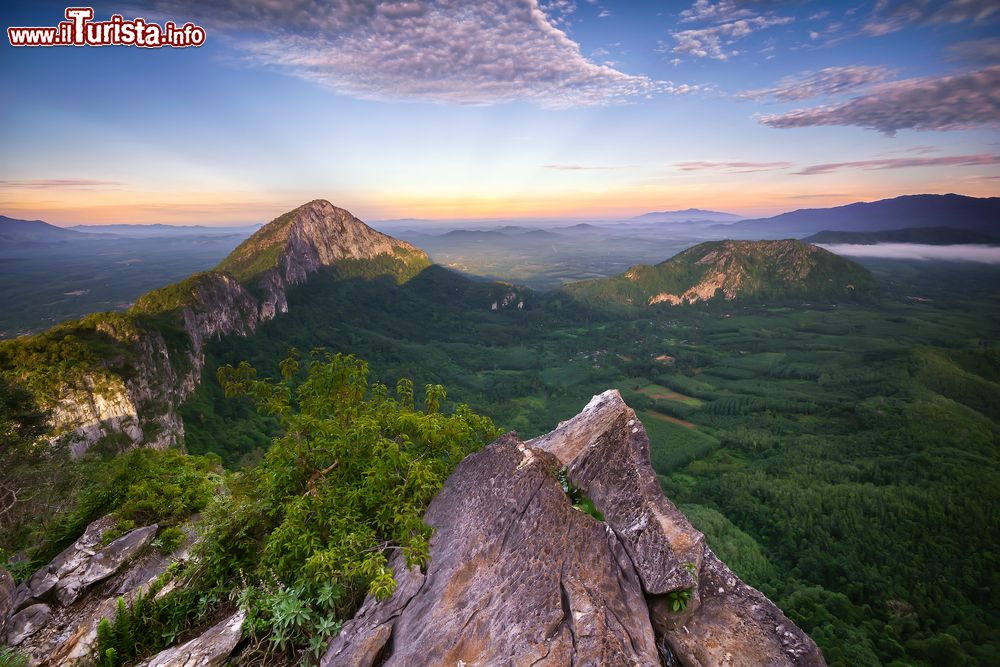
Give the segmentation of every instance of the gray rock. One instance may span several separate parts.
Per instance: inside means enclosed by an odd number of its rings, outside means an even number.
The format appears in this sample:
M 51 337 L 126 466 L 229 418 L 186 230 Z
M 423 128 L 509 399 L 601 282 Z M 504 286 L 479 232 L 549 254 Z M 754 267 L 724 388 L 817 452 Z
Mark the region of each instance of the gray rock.
M 53 589 L 55 597 L 62 606 L 67 607 L 77 600 L 83 591 L 92 585 L 108 577 L 141 552 L 155 537 L 157 525 L 138 528 L 115 540 L 98 552 L 90 555 L 84 560 L 80 561 L 76 569 L 63 575 Z
M 398 554 L 392 562 L 398 586 L 393 595 L 381 602 L 369 598 L 332 642 L 321 663 L 324 667 L 364 665 L 400 666 L 434 664 L 661 665 L 660 648 L 685 667 L 772 665 L 779 667 L 825 665 L 817 646 L 764 596 L 738 579 L 705 545 L 705 539 L 662 494 L 649 461 L 649 442 L 641 423 L 615 390 L 595 397 L 581 414 L 546 435 L 524 444 L 509 434 L 462 461 L 428 509 L 424 519 L 436 530 L 430 545 L 431 564 L 426 574 L 407 568 Z M 606 524 L 572 508 L 553 473 L 565 466 L 569 480 L 594 502 Z M 691 590 L 691 600 L 682 612 L 671 612 L 667 594 L 679 590 Z
M 168 649 L 156 655 L 147 663 L 145 667 L 217 667 L 225 663 L 242 637 L 242 625 L 246 617 L 245 612 L 239 611 L 212 627 L 204 633 L 180 646 Z
M 554 473 L 560 465 L 553 455 L 526 446 L 510 434 L 463 461 L 430 506 L 425 520 L 437 530 L 431 542 L 431 564 L 426 576 L 416 569 L 407 570 L 399 557 L 394 564 L 399 588 L 383 604 L 369 599 L 330 647 L 321 665 L 370 665 L 381 659 L 386 667 L 435 664 L 610 664 L 659 665 L 658 654 L 639 579 L 618 537 L 603 523 L 571 507 Z
M 49 606 L 41 602 L 24 608 L 9 619 L 6 631 L 5 641 L 8 646 L 16 646 L 45 626 L 51 615 L 51 610 Z
M 100 547 L 101 535 L 115 524 L 112 516 L 105 516 L 89 524 L 82 535 L 71 545 L 65 549 L 46 565 L 40 568 L 33 576 L 20 585 L 15 596 L 14 609 L 16 611 L 39 601 L 51 602 L 56 599 L 57 588 L 61 579 L 70 575 L 84 566 Z
M 579 415 L 561 424 L 549 434 L 530 440 L 527 445 L 552 452 L 567 470 L 569 480 L 589 497 L 614 531 L 619 535 L 640 575 L 646 592 L 656 594 L 693 586 L 697 583 L 690 569 L 699 567 L 705 546 L 703 537 L 663 495 L 649 461 L 649 440 L 634 412 L 623 401 L 617 391 L 608 391 L 593 398 Z
M 664 597 L 650 601 L 651 616 L 659 634 L 665 638 L 686 667 L 756 667 L 760 665 L 787 666 L 825 664 L 818 647 L 760 592 L 741 581 L 707 548 L 701 571 L 697 596 L 682 614 L 671 613 Z
M 99 623 L 103 618 L 113 618 L 117 603 L 117 598 L 109 598 L 104 600 L 87 613 L 74 619 L 67 629 L 71 631 L 68 637 L 57 647 L 46 654 L 40 662 L 41 666 L 64 667 L 90 663 L 97 644 L 97 629 Z

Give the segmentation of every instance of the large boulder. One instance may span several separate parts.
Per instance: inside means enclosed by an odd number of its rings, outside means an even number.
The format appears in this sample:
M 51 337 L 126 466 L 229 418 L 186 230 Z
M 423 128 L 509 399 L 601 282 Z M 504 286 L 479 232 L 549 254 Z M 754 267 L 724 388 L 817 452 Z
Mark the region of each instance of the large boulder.
M 384 665 L 390 667 L 433 664 L 634 665 L 680 664 L 686 667 L 770 665 L 783 667 L 825 664 L 817 646 L 764 596 L 738 579 L 705 545 L 705 539 L 662 494 L 649 461 L 649 442 L 641 423 L 615 390 L 596 396 L 581 414 L 547 435 L 524 443 L 509 434 L 462 461 L 428 509 L 424 520 L 436 530 L 430 545 L 431 562 L 426 572 L 407 567 L 399 554 L 392 560 L 398 588 L 387 600 L 370 598 L 330 645 L 321 663 L 324 667 Z M 559 470 L 596 505 L 603 522 L 573 507 L 557 475 Z M 675 613 L 669 603 L 670 594 L 688 590 L 691 602 Z

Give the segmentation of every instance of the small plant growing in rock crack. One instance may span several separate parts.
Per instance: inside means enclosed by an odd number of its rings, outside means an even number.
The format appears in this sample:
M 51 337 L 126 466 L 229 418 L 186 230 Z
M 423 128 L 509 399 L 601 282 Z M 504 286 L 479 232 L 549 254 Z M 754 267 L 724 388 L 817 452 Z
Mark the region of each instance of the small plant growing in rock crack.
M 669 607 L 672 612 L 677 613 L 685 610 L 692 593 L 692 589 L 678 589 L 667 593 L 666 596 Z
M 563 469 L 557 470 L 555 474 L 564 492 L 568 497 L 573 508 L 585 513 L 600 521 L 604 521 L 604 516 L 596 507 L 592 500 L 591 500 L 583 494 L 582 490 L 572 484 L 568 479 L 567 469 Z

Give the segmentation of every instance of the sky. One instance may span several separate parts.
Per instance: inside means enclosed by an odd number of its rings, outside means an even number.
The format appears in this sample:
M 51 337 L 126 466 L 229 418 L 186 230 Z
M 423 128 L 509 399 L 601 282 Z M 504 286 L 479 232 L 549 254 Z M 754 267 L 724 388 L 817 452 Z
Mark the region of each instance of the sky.
M 310 199 L 325 198 L 365 219 L 619 219 L 646 212 L 694 207 L 754 216 L 918 193 L 1000 196 L 1000 4 L 995 0 L 856 0 L 852 2 L 707 0 L 645 2 L 604 0 L 287 0 L 159 0 L 149 3 L 96 3 L 95 21 L 115 15 L 204 26 L 207 40 L 198 48 L 75 47 L 15 48 L 0 37 L 0 214 L 60 224 L 156 223 L 229 225 L 264 222 Z M 66 5 L 36 1 L 4 4 L 4 26 L 56 26 Z

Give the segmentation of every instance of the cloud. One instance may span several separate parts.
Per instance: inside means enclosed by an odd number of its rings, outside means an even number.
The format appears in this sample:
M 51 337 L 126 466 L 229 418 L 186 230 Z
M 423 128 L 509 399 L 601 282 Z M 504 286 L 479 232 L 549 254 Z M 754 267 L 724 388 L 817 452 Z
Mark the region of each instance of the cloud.
M 620 167 L 608 166 L 591 166 L 572 164 L 548 164 L 543 166 L 544 169 L 564 171 L 578 171 L 601 170 L 614 170 Z
M 943 156 L 923 158 L 917 157 L 876 159 L 811 165 L 794 174 L 799 175 L 817 175 L 830 173 L 846 169 L 881 170 L 923 167 L 999 165 L 1000 165 L 1000 155 L 978 154 L 977 155 Z
M 865 33 L 875 36 L 883 35 L 900 30 L 910 25 L 934 25 L 964 23 L 968 22 L 981 23 L 997 17 L 1000 7 L 996 0 L 922 0 L 916 2 L 912 0 L 878 0 L 870 18 L 862 28 Z
M 721 162 L 699 161 L 677 162 L 676 167 L 684 171 L 699 171 L 703 170 L 714 171 L 720 171 L 726 173 L 749 173 L 780 170 L 790 168 L 794 164 L 787 162 Z
M 766 16 L 758 16 L 751 18 L 741 19 L 704 28 L 678 31 L 672 33 L 676 43 L 672 50 L 675 53 L 687 54 L 695 57 L 725 60 L 734 55 L 738 55 L 738 51 L 728 49 L 731 45 L 756 31 L 773 26 L 791 23 L 794 19 L 790 17 Z
M 363 0 L 303 1 L 286 4 L 272 0 L 224 0 L 212 4 L 189 0 L 159 0 L 157 8 L 234 34 L 250 61 L 323 85 L 343 94 L 364 99 L 425 101 L 480 105 L 526 99 L 547 108 L 602 105 L 625 102 L 658 93 L 684 92 L 682 87 L 592 62 L 582 55 L 578 44 L 557 26 L 576 8 L 571 2 L 550 1 L 541 6 L 537 0 L 462 2 L 458 0 L 433 0 L 406 2 Z
M 74 189 L 78 188 L 95 189 L 116 189 L 124 185 L 124 183 L 116 181 L 89 179 L 38 179 L 36 180 L 0 180 L 0 189 Z
M 949 76 L 908 79 L 885 84 L 864 95 L 843 103 L 760 116 L 759 120 L 762 124 L 776 128 L 791 128 L 815 126 L 857 126 L 876 130 L 890 136 L 903 129 L 948 131 L 1000 123 L 1000 65 L 972 72 Z
M 769 97 L 784 101 L 792 101 L 824 96 L 834 95 L 888 79 L 895 73 L 891 70 L 881 66 L 852 65 L 831 67 L 812 72 L 803 72 L 794 77 L 786 77 L 780 80 L 776 86 L 769 88 L 750 90 L 738 94 L 739 98 L 758 100 Z
M 958 60 L 973 63 L 977 65 L 990 65 L 1000 63 L 1000 37 L 991 37 L 959 42 L 948 47 L 949 57 L 954 60 Z
M 824 248 L 835 254 L 856 257 L 871 257 L 897 259 L 943 261 L 963 261 L 994 264 L 1000 263 L 1000 246 L 972 245 L 933 245 L 898 243 L 881 243 L 872 245 L 838 244 L 819 244 Z
M 734 0 L 719 0 L 714 2 L 710 0 L 696 0 L 690 7 L 680 13 L 680 22 L 728 21 L 741 18 L 747 18 L 755 15 L 748 9 L 740 6 Z
M 707 23 L 712 24 L 705 27 L 675 31 L 670 34 L 676 42 L 670 50 L 674 53 L 685 54 L 700 58 L 710 58 L 720 60 L 725 60 L 734 55 L 738 55 L 739 51 L 729 48 L 736 42 L 759 30 L 774 26 L 788 24 L 795 20 L 791 17 L 776 16 L 771 13 L 759 13 L 751 10 L 747 5 L 775 3 L 755 3 L 742 0 L 696 0 L 690 7 L 680 13 L 680 23 Z

